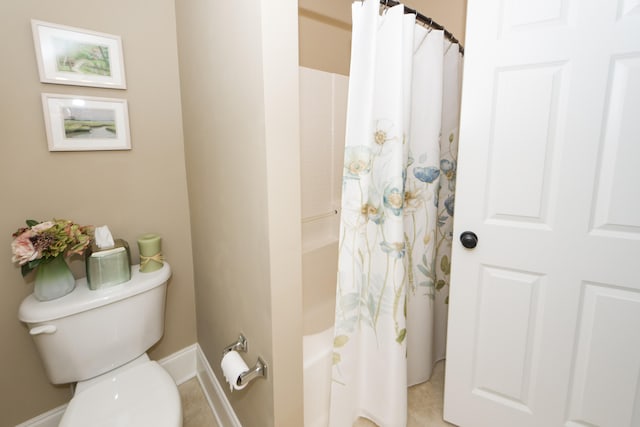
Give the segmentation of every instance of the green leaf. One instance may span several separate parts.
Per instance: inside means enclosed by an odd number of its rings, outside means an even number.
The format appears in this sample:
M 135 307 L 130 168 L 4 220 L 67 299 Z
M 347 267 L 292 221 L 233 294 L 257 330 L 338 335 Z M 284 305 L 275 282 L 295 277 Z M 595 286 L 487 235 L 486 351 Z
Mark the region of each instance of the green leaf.
M 443 288 L 446 284 L 446 282 L 444 280 L 440 279 L 436 284 L 436 290 L 439 290 Z
M 429 278 L 428 280 L 420 282 L 418 285 L 418 286 L 422 287 L 426 287 L 430 288 L 433 287 L 433 280 Z
M 446 274 L 450 274 L 450 270 L 451 266 L 447 255 L 444 255 L 441 260 L 440 265 L 442 271 Z
M 335 352 L 333 352 L 332 360 L 332 364 L 335 365 L 341 362 L 341 357 L 339 353 Z
M 32 270 L 27 263 L 21 266 L 21 272 L 23 277 L 24 277 L 29 274 Z
M 368 297 L 368 301 L 366 306 L 368 310 L 368 312 L 370 319 L 375 319 L 378 305 L 376 299 L 373 294 L 370 293 Z
M 40 222 L 35 220 L 30 219 L 26 220 L 27 227 L 32 227 L 40 223 Z
M 359 295 L 355 293 L 347 293 L 349 294 L 344 294 L 340 299 L 340 304 L 343 308 L 344 310 L 349 311 L 354 309 L 358 307 L 359 301 Z
M 429 272 L 428 271 L 423 265 L 419 264 L 418 263 L 417 267 L 424 275 L 428 277 L 429 276 Z
M 340 335 L 335 337 L 333 345 L 335 346 L 333 347 L 340 347 L 344 346 L 349 340 L 349 337 L 345 335 Z
M 41 264 L 49 261 L 48 259 L 44 258 L 37 258 L 37 259 L 30 261 L 27 263 L 21 266 L 21 272 L 23 277 L 27 275 Z
M 398 343 L 402 343 L 406 337 L 406 328 L 404 328 L 400 330 L 396 338 L 396 340 Z
M 360 317 L 356 316 L 351 316 L 351 317 L 343 319 L 336 319 L 336 326 L 340 328 L 342 330 L 344 330 L 348 332 L 353 332 Z

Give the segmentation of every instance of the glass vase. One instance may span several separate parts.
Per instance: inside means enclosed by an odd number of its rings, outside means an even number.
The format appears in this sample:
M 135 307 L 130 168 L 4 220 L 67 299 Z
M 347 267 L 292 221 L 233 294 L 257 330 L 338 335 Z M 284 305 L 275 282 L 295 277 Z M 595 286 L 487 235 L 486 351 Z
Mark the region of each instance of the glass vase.
M 34 289 L 34 295 L 37 300 L 42 301 L 47 301 L 59 298 L 71 292 L 75 287 L 75 279 L 63 256 L 59 255 L 48 262 L 40 264 L 37 268 L 36 273 Z

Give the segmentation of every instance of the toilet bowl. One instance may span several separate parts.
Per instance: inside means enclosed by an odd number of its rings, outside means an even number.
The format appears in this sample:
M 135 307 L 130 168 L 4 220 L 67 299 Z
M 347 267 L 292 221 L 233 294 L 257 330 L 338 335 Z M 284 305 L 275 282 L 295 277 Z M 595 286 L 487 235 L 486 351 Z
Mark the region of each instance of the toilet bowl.
M 172 378 L 158 363 L 149 360 L 145 354 L 132 363 L 87 382 L 78 384 L 73 399 L 69 402 L 59 426 L 63 427 L 90 426 L 94 427 L 137 426 L 174 427 L 182 425 L 182 414 L 179 395 Z
M 136 265 L 132 267 L 132 277 L 130 281 L 114 286 L 97 290 L 89 290 L 85 279 L 77 280 L 74 292 L 55 300 L 40 303 L 32 294 L 22 302 L 19 311 L 19 319 L 26 323 L 34 340 L 49 379 L 53 384 L 76 383 L 75 392 L 64 413 L 60 425 L 66 427 L 131 427 L 135 426 L 182 427 L 182 411 L 177 386 L 169 374 L 156 362 L 149 359 L 146 352 L 163 335 L 166 286 L 172 271 L 166 263 L 161 269 L 151 273 L 140 273 Z

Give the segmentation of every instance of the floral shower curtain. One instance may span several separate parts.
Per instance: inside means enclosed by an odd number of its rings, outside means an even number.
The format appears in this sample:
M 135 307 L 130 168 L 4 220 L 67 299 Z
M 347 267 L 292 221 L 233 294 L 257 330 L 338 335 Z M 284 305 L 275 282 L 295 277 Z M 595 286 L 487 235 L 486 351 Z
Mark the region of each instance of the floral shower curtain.
M 460 57 L 457 46 L 445 41 L 442 31 L 433 31 L 415 24 L 415 15 L 405 14 L 401 4 L 379 14 L 379 0 L 366 0 L 352 4 L 353 23 L 352 50 L 346 134 L 333 362 L 330 423 L 332 427 L 349 427 L 358 416 L 369 418 L 382 427 L 406 426 L 407 386 L 428 380 L 434 362 L 444 357 L 450 251 L 456 164 Z

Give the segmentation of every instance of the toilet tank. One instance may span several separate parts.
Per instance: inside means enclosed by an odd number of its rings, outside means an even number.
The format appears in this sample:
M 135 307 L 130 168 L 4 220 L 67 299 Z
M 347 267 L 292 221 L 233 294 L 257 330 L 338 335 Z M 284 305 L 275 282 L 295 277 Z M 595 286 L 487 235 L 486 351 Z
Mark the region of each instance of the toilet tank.
M 32 294 L 22 302 L 19 311 L 19 319 L 26 323 L 33 338 L 50 381 L 55 384 L 83 381 L 121 366 L 143 354 L 162 337 L 164 326 L 164 312 L 167 281 L 171 274 L 170 266 L 166 262 L 161 269 L 150 273 L 140 273 L 138 266 L 132 266 L 132 279 L 119 285 L 90 291 L 85 278 L 76 281 L 76 287 L 70 294 L 55 300 L 40 303 Z

